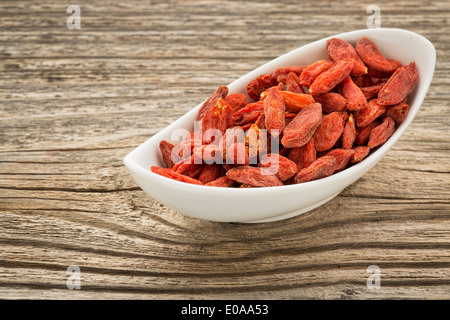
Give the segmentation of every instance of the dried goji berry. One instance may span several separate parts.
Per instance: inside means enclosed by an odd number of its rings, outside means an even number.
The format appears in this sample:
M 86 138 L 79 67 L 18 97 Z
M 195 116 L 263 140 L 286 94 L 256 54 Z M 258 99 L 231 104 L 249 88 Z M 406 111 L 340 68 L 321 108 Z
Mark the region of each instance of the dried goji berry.
M 284 101 L 286 110 L 290 112 L 298 113 L 299 112 L 304 108 L 310 105 L 315 102 L 314 98 L 309 94 L 300 93 L 296 93 L 288 91 L 279 91 L 280 94 Z M 267 96 L 268 91 L 264 92 L 266 93 L 261 94 L 261 99 L 264 100 Z
M 165 140 L 162 140 L 159 145 L 160 150 L 162 158 L 166 168 L 172 168 L 174 164 L 174 163 L 172 160 L 172 151 L 174 147 L 174 145 L 170 143 Z
M 314 146 L 314 140 L 315 139 L 311 138 L 308 143 L 303 146 L 295 148 L 290 149 L 290 151 L 287 157 L 290 160 L 294 162 L 297 166 L 298 170 L 305 168 L 312 164 L 316 159 L 316 150 Z
M 263 101 L 257 101 L 259 102 L 252 103 L 248 103 L 245 107 L 234 113 L 232 117 L 233 117 L 234 125 L 239 126 L 241 126 L 248 123 L 252 123 L 256 121 L 260 115 L 261 116 L 264 112 L 264 106 Z
M 396 105 L 402 102 L 409 93 L 413 90 L 417 83 L 419 78 L 419 75 L 414 61 L 409 64 L 401 67 L 396 70 L 392 75 L 387 82 L 380 91 L 378 95 L 378 104 L 383 105 Z
M 392 73 L 401 66 L 401 63 L 395 60 L 389 60 L 384 57 L 379 51 L 377 47 L 370 39 L 366 37 L 361 37 L 358 41 L 356 45 L 356 50 L 360 57 L 367 67 L 369 67 L 385 73 Z
M 361 60 L 358 54 L 353 46 L 347 42 L 341 39 L 336 38 L 332 38 L 327 40 L 326 47 L 328 55 L 331 60 L 335 62 L 340 60 L 349 59 L 353 59 L 355 62 L 350 73 L 354 76 L 358 76 L 367 73 L 367 68 Z
M 336 159 L 332 156 L 325 156 L 320 158 L 315 161 L 309 166 L 298 171 L 298 172 L 294 179 L 296 183 L 301 183 L 319 179 L 330 176 L 334 172 L 336 165 Z
M 205 184 L 206 186 L 219 187 L 232 187 L 235 183 L 235 181 L 231 179 L 226 176 L 222 176 L 210 182 Z
M 286 80 L 286 91 L 292 92 L 295 93 L 304 93 L 304 89 L 303 88 L 299 82 L 299 78 L 298 77 L 295 73 L 291 72 L 290 72 L 287 77 Z
M 388 138 L 392 136 L 392 135 L 395 131 L 395 122 L 392 118 L 388 117 L 386 117 L 381 124 L 373 129 L 370 135 L 369 140 L 367 146 L 371 148 L 374 148 L 386 142 Z
M 262 113 L 256 120 L 254 123 L 259 129 L 266 129 L 265 126 L 265 120 L 264 113 Z
M 255 186 L 253 186 L 249 184 L 241 184 L 240 183 L 239 188 L 258 188 Z
M 240 142 L 238 143 L 234 143 L 231 145 L 224 148 L 225 153 L 224 155 L 224 159 L 227 164 L 240 165 L 248 165 L 249 163 L 249 156 L 244 142 Z
M 219 165 L 215 164 L 210 164 L 212 165 L 204 165 L 198 176 L 198 179 L 201 183 L 206 184 L 218 178 L 221 168 Z
M 331 149 L 335 144 L 338 140 L 342 134 L 344 127 L 344 121 L 342 117 L 336 111 L 327 115 L 323 116 L 322 122 L 317 129 L 314 134 L 314 141 L 315 147 L 317 151 L 325 151 Z
M 232 145 L 236 143 L 244 143 L 245 139 L 245 131 L 244 127 L 239 126 L 235 126 L 232 128 L 227 129 L 225 133 L 222 137 L 221 146 L 222 147 L 224 152 L 226 152 L 227 148 Z
M 364 74 L 359 76 L 353 77 L 353 81 L 357 86 L 361 88 L 366 87 L 372 86 L 374 84 L 372 78 L 369 74 Z
M 346 99 L 346 109 L 350 111 L 356 111 L 362 108 L 367 105 L 367 101 L 364 95 L 361 90 L 352 80 L 350 76 L 346 76 L 343 80 L 340 88 L 342 96 Z
M 355 60 L 349 59 L 344 60 L 340 60 L 336 62 L 328 69 L 317 76 L 309 88 L 309 92 L 314 95 L 318 94 L 322 94 L 330 91 L 346 77 L 350 74 Z
M 203 145 L 199 147 L 195 147 L 193 150 L 194 163 L 200 164 L 201 163 L 211 164 L 216 163 L 222 163 L 223 161 L 223 149 L 222 144 L 211 144 L 207 145 Z
M 355 143 L 358 145 L 363 145 L 367 143 L 369 139 L 371 131 L 377 126 L 381 123 L 380 122 L 376 120 L 363 127 L 358 127 L 356 130 L 356 136 Z
M 151 171 L 162 176 L 175 180 L 182 182 L 200 185 L 202 185 L 202 184 L 199 180 L 195 179 L 189 177 L 176 172 L 172 170 L 167 168 L 163 168 L 155 166 L 150 167 Z
M 233 127 L 233 119 L 231 111 L 231 106 L 223 98 L 219 98 L 214 101 L 206 112 L 202 120 L 202 132 L 205 143 L 211 143 L 212 139 L 208 134 L 208 132 L 205 134 L 206 131 L 210 129 L 217 130 L 223 135 L 227 128 Z
M 260 96 L 260 94 L 269 88 L 277 85 L 278 83 L 277 79 L 270 74 L 263 74 L 248 83 L 247 88 L 247 93 L 250 98 L 254 100 L 259 100 Z
M 402 123 L 405 119 L 409 108 L 408 104 L 402 102 L 402 103 L 399 104 L 394 106 L 389 107 L 387 111 L 386 112 L 386 116 L 391 117 L 398 125 Z
M 349 113 L 346 111 L 342 111 L 338 112 L 335 112 L 340 116 L 341 116 L 345 124 L 348 121 L 349 117 Z
M 282 186 L 283 184 L 278 178 L 267 169 L 265 168 L 246 166 L 239 166 L 231 169 L 227 171 L 226 176 L 231 179 L 238 182 L 243 184 L 247 184 L 258 187 Z
M 284 131 L 283 136 L 281 140 L 283 146 L 287 148 L 293 148 L 300 147 L 306 144 L 311 138 L 320 124 L 322 120 L 322 109 L 320 104 L 314 103 L 300 111 L 296 117 L 287 125 Z
M 387 110 L 387 106 L 381 105 L 378 103 L 378 99 L 374 99 L 370 100 L 366 106 L 359 110 L 355 113 L 355 119 L 357 127 L 363 127 L 368 125 L 381 115 Z
M 247 123 L 243 125 L 242 126 L 243 130 L 246 131 L 251 127 L 252 123 Z
M 246 134 L 245 141 L 245 145 L 247 152 L 249 156 L 249 164 L 257 164 L 259 159 L 261 155 L 267 154 L 268 147 L 268 143 L 267 136 L 264 132 L 262 135 L 260 130 L 256 124 L 252 124 L 252 125 Z
M 202 164 L 200 163 L 195 163 L 194 156 L 193 154 L 191 157 L 180 161 L 174 165 L 172 169 L 173 171 L 186 176 L 193 178 L 197 176 L 200 172 L 202 168 Z
M 372 99 L 373 98 L 377 97 L 378 94 L 381 89 L 385 84 L 385 82 L 379 82 L 381 83 L 374 84 L 370 86 L 366 87 L 361 87 L 360 89 L 367 101 Z
M 298 113 L 297 113 L 286 111 L 285 116 L 285 118 L 289 118 L 292 119 L 296 117 Z
M 284 89 L 284 83 L 283 82 L 279 82 L 277 86 L 276 86 L 278 90 L 279 91 L 283 91 Z
M 322 105 L 322 109 L 324 113 L 329 113 L 334 112 L 341 111 L 345 108 L 346 104 L 346 102 L 345 98 L 341 95 L 337 93 L 332 92 L 328 92 L 328 93 L 317 95 L 314 96 L 314 100 Z
M 354 153 L 350 159 L 349 163 L 356 163 L 361 161 L 369 154 L 370 150 L 370 148 L 366 146 L 359 146 L 353 149 Z
M 297 165 L 292 161 L 285 157 L 278 154 L 268 154 L 263 156 L 258 164 L 258 167 L 266 168 L 274 174 L 282 181 L 286 180 L 294 176 L 297 171 Z
M 338 148 L 330 151 L 325 155 L 327 156 L 331 156 L 335 158 L 336 162 L 335 169 L 334 167 L 334 172 L 338 172 L 341 171 L 346 168 L 347 165 L 351 157 L 354 155 L 355 151 L 351 149 L 344 149 Z
M 297 75 L 297 76 L 301 76 L 300 75 L 306 67 L 307 66 L 290 66 L 286 67 L 283 67 L 277 68 L 274 72 L 272 76 L 276 81 L 278 83 L 286 83 L 287 78 L 289 74 L 289 73 L 293 73 Z
M 299 78 L 299 81 L 301 85 L 308 87 L 311 85 L 318 75 L 327 70 L 333 65 L 333 61 L 323 60 L 318 60 L 312 64 L 307 67 L 302 73 Z
M 265 126 L 269 133 L 276 136 L 280 135 L 283 131 L 285 126 L 285 113 L 286 109 L 284 101 L 277 88 L 270 88 L 268 92 L 267 96 L 264 100 L 264 106 Z
M 225 99 L 230 105 L 232 110 L 232 114 L 233 114 L 244 107 L 245 107 L 247 98 L 244 94 L 238 93 L 234 93 L 236 94 L 229 94 Z
M 210 106 L 216 99 L 221 98 L 225 99 L 228 94 L 228 87 L 224 86 L 220 86 L 216 91 L 212 93 L 210 97 L 203 103 L 197 115 L 197 120 L 201 120 Z
M 175 144 L 171 152 L 171 160 L 174 164 L 178 162 L 187 158 L 191 157 L 193 149 L 194 149 L 195 145 L 195 140 L 190 140 L 184 141 L 181 143 Z
M 341 140 L 342 148 L 345 149 L 351 149 L 356 138 L 356 127 L 354 119 L 352 114 L 350 114 L 348 119 L 345 125 Z
M 377 70 L 372 68 L 368 68 L 368 73 L 367 73 L 371 78 L 376 79 L 382 80 L 384 79 L 388 79 L 392 74 L 393 73 L 388 73 Z
M 314 103 L 314 98 L 310 95 L 309 94 L 297 93 L 286 91 L 281 91 L 280 94 L 285 104 L 286 110 L 290 112 L 297 113 L 299 112 L 306 107 Z

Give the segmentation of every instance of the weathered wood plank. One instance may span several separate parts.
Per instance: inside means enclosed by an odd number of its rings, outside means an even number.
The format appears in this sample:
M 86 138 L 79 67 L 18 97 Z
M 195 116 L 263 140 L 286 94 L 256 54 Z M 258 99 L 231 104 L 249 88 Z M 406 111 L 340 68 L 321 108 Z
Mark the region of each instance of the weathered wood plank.
M 366 28 L 367 5 L 356 1 L 332 2 L 321 0 L 310 2 L 286 1 L 156 1 L 77 1 L 82 10 L 82 30 L 67 30 L 66 4 L 52 0 L 37 1 L 0 1 L 0 216 L 0 298 L 65 299 L 193 299 L 400 299 L 448 299 L 450 295 L 450 183 L 449 92 L 450 6 L 448 1 L 394 1 L 381 3 L 383 27 L 404 28 L 424 35 L 435 45 L 437 53 L 435 76 L 424 103 L 410 127 L 377 166 L 327 204 L 301 216 L 268 224 L 239 224 L 217 223 L 189 218 L 162 205 L 144 193 L 132 180 L 123 166 L 122 159 L 128 152 L 205 99 L 218 85 L 227 84 L 273 58 L 305 44 L 336 33 Z M 82 290 L 68 290 L 66 269 L 70 264 L 79 266 L 82 273 Z M 369 265 L 378 265 L 381 270 L 381 289 L 369 290 L 366 286 Z

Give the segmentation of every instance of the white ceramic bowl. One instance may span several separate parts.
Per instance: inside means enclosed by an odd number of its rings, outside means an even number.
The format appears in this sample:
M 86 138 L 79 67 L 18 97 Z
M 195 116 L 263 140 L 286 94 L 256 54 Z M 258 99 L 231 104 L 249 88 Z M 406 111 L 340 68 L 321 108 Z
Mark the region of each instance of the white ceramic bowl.
M 225 188 L 201 186 L 174 181 L 151 172 L 149 167 L 163 165 L 159 150 L 159 142 L 164 139 L 170 141 L 171 134 L 175 129 L 184 128 L 193 131 L 193 122 L 201 105 L 199 105 L 132 151 L 125 157 L 124 163 L 132 177 L 145 192 L 168 207 L 189 216 L 213 221 L 230 222 L 266 222 L 284 219 L 312 210 L 330 200 L 372 168 L 397 141 L 414 118 L 424 99 L 434 73 L 436 55 L 434 46 L 425 38 L 415 33 L 399 29 L 368 29 L 339 34 L 334 36 L 355 44 L 359 38 L 366 36 L 375 42 L 379 49 L 386 57 L 396 59 L 405 64 L 415 60 L 420 77 L 419 83 L 409 97 L 410 108 L 405 120 L 398 128 L 390 139 L 361 162 L 343 171 L 326 178 L 301 184 L 262 188 Z M 328 37 L 294 50 L 265 64 L 228 85 L 229 93 L 246 93 L 246 84 L 261 74 L 271 73 L 278 67 L 309 64 L 319 59 L 327 59 L 325 44 Z

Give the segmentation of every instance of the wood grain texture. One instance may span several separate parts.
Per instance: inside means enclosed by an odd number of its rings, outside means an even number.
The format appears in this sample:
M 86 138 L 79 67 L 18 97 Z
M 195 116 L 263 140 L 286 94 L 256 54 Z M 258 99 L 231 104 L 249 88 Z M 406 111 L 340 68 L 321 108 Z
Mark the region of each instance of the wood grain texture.
M 450 175 L 449 100 L 450 3 L 446 1 L 380 1 L 383 27 L 403 28 L 422 34 L 435 45 L 438 54 L 435 75 L 425 101 L 415 119 L 399 141 L 377 166 L 331 201 L 309 213 L 283 221 L 264 224 L 217 223 L 189 218 L 165 207 L 144 193 L 132 180 L 121 162 L 127 153 L 205 99 L 217 86 L 228 83 L 270 60 L 297 47 L 336 33 L 366 28 L 367 4 L 348 0 L 336 2 L 317 1 L 76 1 L 81 9 L 81 30 L 68 30 L 66 26 L 68 1 L 0 1 L 0 298 L 65 299 L 266 299 L 450 299 Z M 81 268 L 81 290 L 68 290 L 66 269 L 70 264 Z M 370 264 L 381 268 L 381 289 L 369 290 L 366 284 Z

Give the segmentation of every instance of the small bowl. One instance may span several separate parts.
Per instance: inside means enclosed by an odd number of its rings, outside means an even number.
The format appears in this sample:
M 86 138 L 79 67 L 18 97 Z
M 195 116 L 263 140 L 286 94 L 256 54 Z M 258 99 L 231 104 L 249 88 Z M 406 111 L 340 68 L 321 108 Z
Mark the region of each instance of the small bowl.
M 386 57 L 396 59 L 405 64 L 415 60 L 419 75 L 419 83 L 409 97 L 410 108 L 405 120 L 388 140 L 361 162 L 329 177 L 305 183 L 285 186 L 260 188 L 225 188 L 194 185 L 180 182 L 163 177 L 150 171 L 151 166 L 164 166 L 159 149 L 159 141 L 164 140 L 170 141 L 171 133 L 176 129 L 182 128 L 192 131 L 194 121 L 201 104 L 197 106 L 173 123 L 130 152 L 124 159 L 124 164 L 135 181 L 148 194 L 168 207 L 189 216 L 212 221 L 227 222 L 268 222 L 289 218 L 309 211 L 329 201 L 375 166 L 400 137 L 414 118 L 425 97 L 434 73 L 436 54 L 434 46 L 427 39 L 413 32 L 397 29 L 378 28 L 361 30 L 340 34 L 334 36 L 355 44 L 358 39 L 365 36 L 374 41 L 379 49 Z M 229 93 L 246 93 L 246 84 L 261 74 L 272 73 L 276 68 L 294 65 L 306 65 L 320 59 L 328 59 L 325 45 L 328 38 L 320 40 L 296 49 L 275 59 L 252 71 L 228 85 Z

